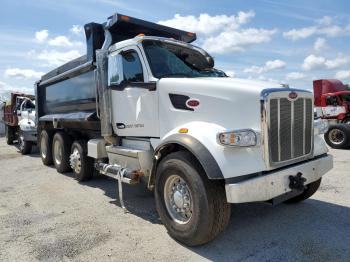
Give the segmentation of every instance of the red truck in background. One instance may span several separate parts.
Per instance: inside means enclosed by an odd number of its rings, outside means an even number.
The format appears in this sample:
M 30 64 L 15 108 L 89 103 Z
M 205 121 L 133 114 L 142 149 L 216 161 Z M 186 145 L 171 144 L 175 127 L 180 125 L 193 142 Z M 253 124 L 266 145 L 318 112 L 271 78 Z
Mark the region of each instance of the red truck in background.
M 334 79 L 321 79 L 313 81 L 314 97 L 314 104 L 317 115 L 321 118 L 327 120 L 330 126 L 327 133 L 325 135 L 325 139 L 328 145 L 334 148 L 346 148 L 350 146 L 350 90 L 348 86 L 343 84 L 341 81 Z
M 31 152 L 32 145 L 36 143 L 37 138 L 36 134 L 35 113 L 35 96 L 21 93 L 13 92 L 11 95 L 10 100 L 6 102 L 3 107 L 4 112 L 3 113 L 4 117 L 3 118 L 5 126 L 5 130 L 6 140 L 7 144 L 11 145 L 16 140 L 18 141 L 19 147 L 22 154 L 27 154 Z
M 319 111 L 321 115 L 321 118 L 329 120 L 330 124 L 345 123 L 350 124 L 350 89 L 340 81 L 335 79 L 321 79 L 313 81 L 314 97 L 315 109 Z

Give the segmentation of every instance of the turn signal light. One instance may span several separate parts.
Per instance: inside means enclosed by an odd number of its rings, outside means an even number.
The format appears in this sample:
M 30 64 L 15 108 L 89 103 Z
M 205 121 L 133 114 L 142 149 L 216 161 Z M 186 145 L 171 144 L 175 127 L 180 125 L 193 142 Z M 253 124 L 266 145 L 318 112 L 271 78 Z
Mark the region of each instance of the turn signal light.
M 188 129 L 186 128 L 181 128 L 180 130 L 179 128 L 179 133 L 188 133 Z

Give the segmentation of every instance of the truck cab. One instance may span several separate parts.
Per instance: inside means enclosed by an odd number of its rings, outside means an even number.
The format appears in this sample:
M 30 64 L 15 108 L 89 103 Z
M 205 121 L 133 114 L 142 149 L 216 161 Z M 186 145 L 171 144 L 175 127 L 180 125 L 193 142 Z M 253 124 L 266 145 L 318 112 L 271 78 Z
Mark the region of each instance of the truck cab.
M 321 136 L 325 131 L 323 126 L 313 120 L 313 94 L 309 91 L 291 88 L 266 82 L 228 77 L 214 66 L 214 59 L 203 49 L 191 44 L 197 38 L 194 33 L 171 28 L 115 13 L 103 24 L 90 23 L 84 26 L 87 39 L 87 54 L 64 65 L 46 74 L 36 84 L 37 109 L 40 155 L 45 165 L 54 164 L 58 172 L 64 173 L 72 170 L 79 181 L 91 179 L 95 169 L 101 174 L 117 179 L 119 199 L 124 208 L 122 184 L 144 183 L 147 188 L 154 191 L 158 214 L 172 237 L 187 245 L 201 245 L 214 239 L 227 225 L 230 217 L 231 203 L 243 203 L 260 201 L 273 203 L 302 201 L 314 194 L 320 186 L 322 176 L 332 168 L 332 159 Z

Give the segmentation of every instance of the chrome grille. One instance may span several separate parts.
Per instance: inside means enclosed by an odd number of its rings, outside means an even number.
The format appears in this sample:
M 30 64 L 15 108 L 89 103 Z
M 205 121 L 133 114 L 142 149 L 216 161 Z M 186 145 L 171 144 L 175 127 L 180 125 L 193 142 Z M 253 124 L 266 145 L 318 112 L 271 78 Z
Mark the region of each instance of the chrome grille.
M 287 98 L 286 97 L 288 93 L 284 92 L 279 96 L 273 96 L 266 100 L 268 128 L 267 132 L 269 159 L 270 165 L 275 165 L 292 162 L 298 159 L 305 158 L 312 154 L 313 134 L 313 102 L 312 98 L 308 96 L 304 97 L 300 97 L 293 101 Z

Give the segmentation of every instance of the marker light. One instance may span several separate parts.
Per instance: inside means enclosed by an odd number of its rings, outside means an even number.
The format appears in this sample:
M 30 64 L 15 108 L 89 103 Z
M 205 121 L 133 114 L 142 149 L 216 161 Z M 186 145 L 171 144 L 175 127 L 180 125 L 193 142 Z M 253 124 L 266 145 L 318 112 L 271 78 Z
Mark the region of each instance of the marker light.
M 253 146 L 257 145 L 258 141 L 258 137 L 256 132 L 250 129 L 242 129 L 244 130 L 239 130 L 227 132 L 218 133 L 217 138 L 219 144 L 231 146 L 237 146 L 244 147 Z
M 181 128 L 180 130 L 179 128 L 179 133 L 188 133 L 188 129 L 186 128 Z
M 130 17 L 123 15 L 120 17 L 121 20 L 126 21 L 126 22 L 130 20 Z

